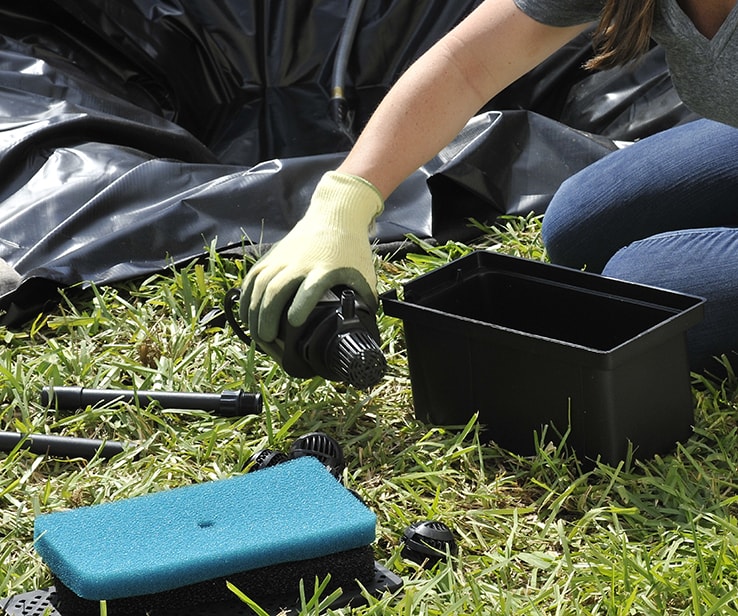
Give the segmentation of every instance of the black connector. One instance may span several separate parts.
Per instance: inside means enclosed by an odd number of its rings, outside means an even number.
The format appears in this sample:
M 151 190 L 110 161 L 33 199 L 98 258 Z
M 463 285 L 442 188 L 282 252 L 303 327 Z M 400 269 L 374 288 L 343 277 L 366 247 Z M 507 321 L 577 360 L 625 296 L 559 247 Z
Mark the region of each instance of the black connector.
M 161 408 L 209 411 L 220 416 L 231 417 L 259 414 L 263 409 L 262 395 L 240 391 L 225 391 L 218 394 L 202 393 L 106 389 L 91 389 L 79 387 L 43 387 L 41 398 L 42 404 L 61 410 L 73 410 L 104 403 L 121 402 L 147 407 L 153 402 L 157 403 Z

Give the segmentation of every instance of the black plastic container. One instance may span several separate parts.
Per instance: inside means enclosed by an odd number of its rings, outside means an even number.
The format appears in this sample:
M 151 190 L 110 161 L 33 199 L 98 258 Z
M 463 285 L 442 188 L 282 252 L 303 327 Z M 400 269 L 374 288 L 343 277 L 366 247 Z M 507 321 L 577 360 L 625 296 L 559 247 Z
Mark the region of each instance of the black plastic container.
M 546 438 L 567 433 L 567 442 L 580 457 L 614 463 L 625 458 L 631 441 L 636 458 L 667 452 L 692 433 L 693 405 L 686 351 L 686 330 L 702 319 L 704 299 L 536 261 L 479 250 L 405 284 L 401 301 L 394 290 L 381 296 L 385 314 L 403 319 L 416 418 L 437 425 L 464 425 L 477 410 L 489 437 L 503 447 L 524 455 L 534 452 L 535 434 L 547 426 Z

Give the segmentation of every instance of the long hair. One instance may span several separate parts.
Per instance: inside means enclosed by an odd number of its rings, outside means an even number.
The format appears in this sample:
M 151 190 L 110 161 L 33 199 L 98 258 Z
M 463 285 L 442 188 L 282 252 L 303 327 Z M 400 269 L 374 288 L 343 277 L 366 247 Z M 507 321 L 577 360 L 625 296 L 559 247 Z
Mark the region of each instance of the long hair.
M 625 64 L 638 58 L 648 50 L 650 45 L 650 39 L 656 4 L 656 0 L 606 0 L 601 14 L 599 23 L 594 32 L 594 41 L 596 54 L 585 66 L 590 69 L 601 69 Z

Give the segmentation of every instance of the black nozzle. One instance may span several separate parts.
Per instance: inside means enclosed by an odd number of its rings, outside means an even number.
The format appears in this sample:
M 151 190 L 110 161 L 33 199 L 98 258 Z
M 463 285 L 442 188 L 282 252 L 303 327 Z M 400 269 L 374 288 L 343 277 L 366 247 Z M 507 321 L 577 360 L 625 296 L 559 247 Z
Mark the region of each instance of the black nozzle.
M 345 288 L 333 290 L 333 300 L 319 304 L 316 314 L 315 327 L 310 334 L 301 339 L 299 345 L 301 354 L 317 373 L 331 380 L 345 382 L 361 389 L 369 388 L 379 382 L 384 375 L 387 365 L 379 344 L 379 335 L 374 314 L 362 303 L 352 289 Z
M 349 289 L 344 289 L 340 296 L 340 310 L 338 314 L 342 326 L 326 355 L 326 360 L 329 370 L 340 376 L 340 380 L 347 382 L 360 389 L 364 389 L 375 385 L 384 375 L 386 368 L 386 360 L 376 340 L 366 328 L 357 326 L 361 324 L 357 312 L 357 302 L 354 292 Z
M 329 370 L 337 376 L 337 380 L 346 382 L 359 389 L 366 389 L 378 383 L 386 372 L 386 360 L 381 350 L 374 339 L 364 330 L 353 330 L 337 337 L 328 353 L 328 361 Z
M 313 456 L 320 460 L 336 478 L 339 478 L 345 466 L 344 454 L 340 445 L 337 441 L 328 435 L 322 432 L 312 432 L 297 438 L 293 443 L 289 451 L 290 458 L 296 458 L 304 456 Z
M 448 555 L 455 556 L 458 550 L 453 534 L 447 525 L 441 522 L 430 520 L 414 523 L 405 530 L 402 538 L 403 544 L 401 556 L 418 564 L 431 568 Z

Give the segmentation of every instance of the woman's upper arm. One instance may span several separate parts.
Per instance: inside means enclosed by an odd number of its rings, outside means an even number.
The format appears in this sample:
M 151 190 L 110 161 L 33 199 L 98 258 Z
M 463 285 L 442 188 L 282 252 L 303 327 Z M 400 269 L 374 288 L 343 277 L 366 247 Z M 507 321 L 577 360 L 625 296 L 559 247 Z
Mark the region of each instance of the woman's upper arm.
M 446 54 L 449 61 L 453 62 L 479 97 L 479 101 L 483 104 L 515 80 L 533 68 L 588 27 L 589 22 L 567 27 L 549 26 L 535 20 L 526 14 L 511 0 L 485 0 L 462 22 L 440 41 L 437 52 Z
M 341 170 L 368 179 L 385 198 L 414 170 L 432 157 L 451 140 L 472 116 L 505 87 L 534 67 L 584 29 L 586 25 L 564 28 L 547 26 L 535 21 L 520 10 L 512 0 L 485 0 L 470 15 L 417 60 L 398 80 L 375 111 L 353 148 L 341 166 Z

